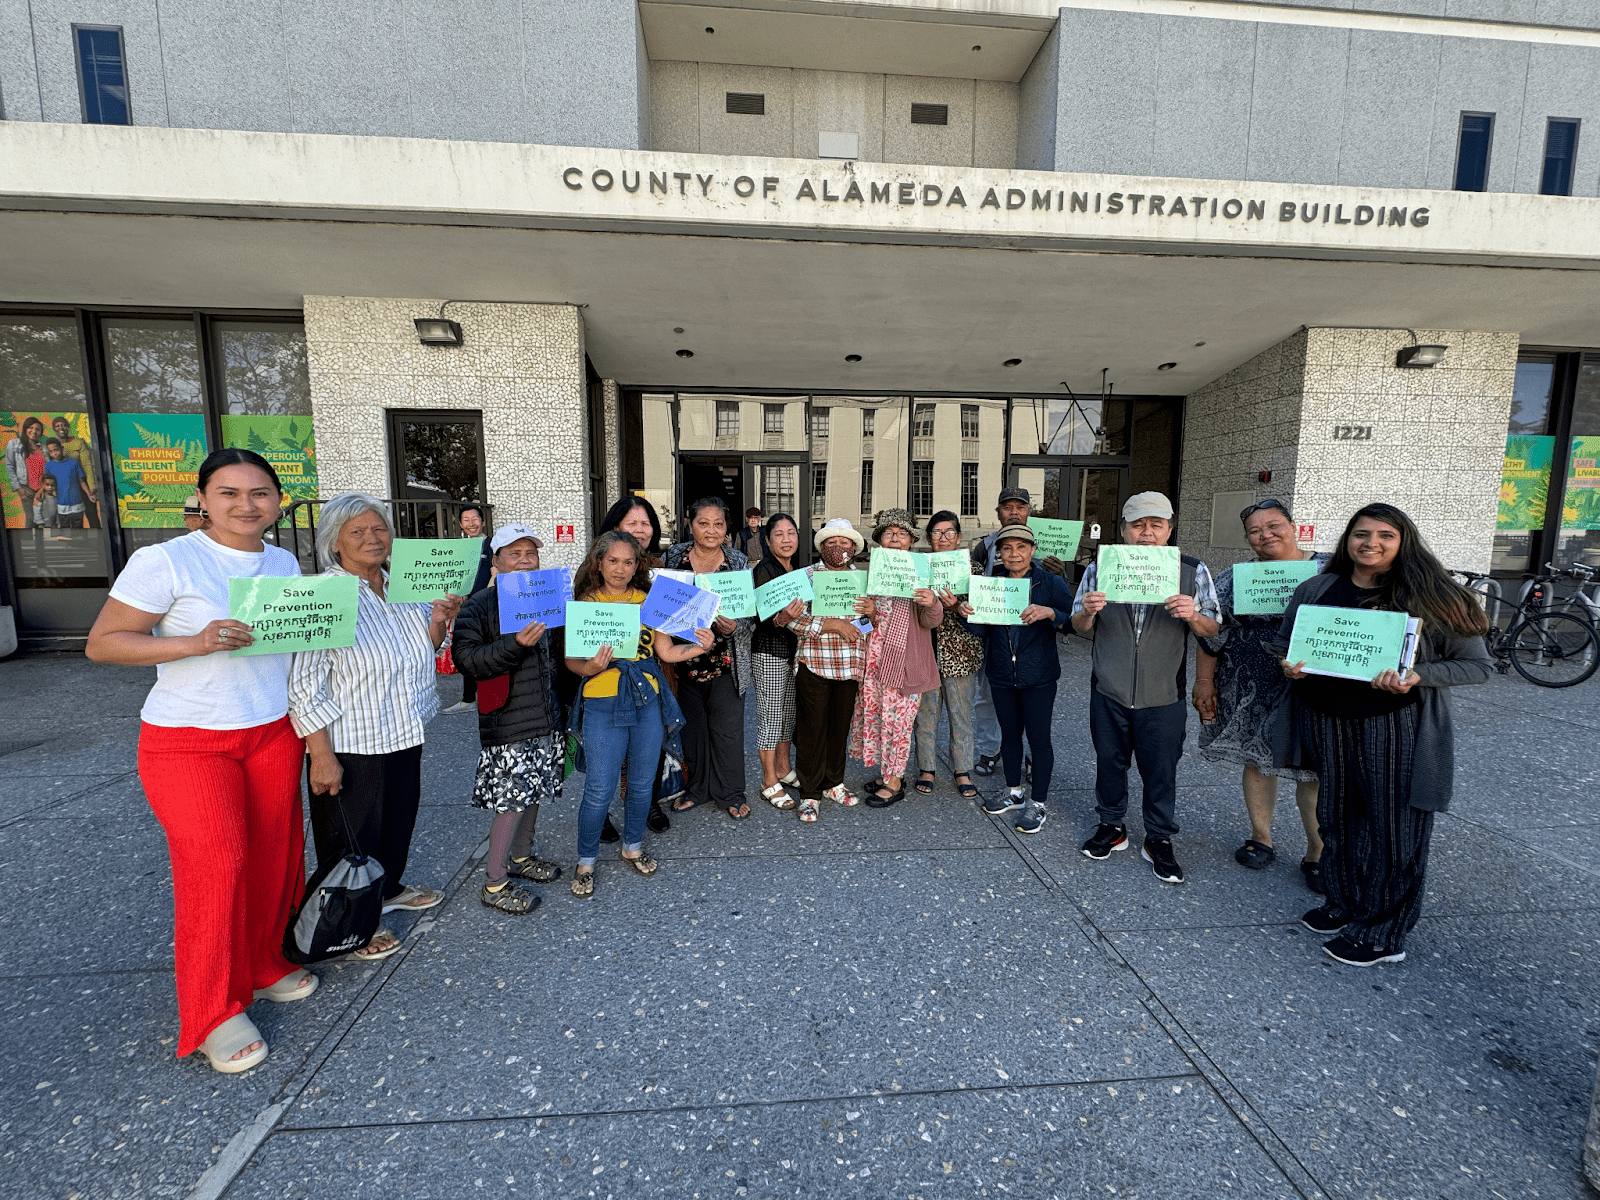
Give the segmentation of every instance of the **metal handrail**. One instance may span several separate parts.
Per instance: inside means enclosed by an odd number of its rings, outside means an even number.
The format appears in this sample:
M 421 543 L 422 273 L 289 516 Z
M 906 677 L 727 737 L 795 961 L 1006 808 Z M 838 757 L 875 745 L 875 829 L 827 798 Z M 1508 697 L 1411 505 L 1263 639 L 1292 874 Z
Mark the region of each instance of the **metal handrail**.
M 468 506 L 478 507 L 484 513 L 484 535 L 488 535 L 493 529 L 493 506 L 475 501 L 445 501 L 384 499 L 390 509 L 397 536 L 411 538 L 447 537 L 459 527 L 457 519 L 461 510 Z M 324 500 L 295 500 L 285 511 L 269 533 L 275 543 L 293 553 L 307 573 L 317 573 L 325 569 L 316 549 L 317 515 Z

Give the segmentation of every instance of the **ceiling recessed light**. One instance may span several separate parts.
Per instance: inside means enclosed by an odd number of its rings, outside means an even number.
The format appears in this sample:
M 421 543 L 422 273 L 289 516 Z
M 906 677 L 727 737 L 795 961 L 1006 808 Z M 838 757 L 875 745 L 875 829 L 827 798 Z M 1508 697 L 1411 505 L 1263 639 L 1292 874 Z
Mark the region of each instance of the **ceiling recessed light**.
M 675 327 L 672 331 L 676 334 L 680 334 L 680 335 L 684 333 L 684 327 Z
M 858 354 L 850 354 L 845 356 L 845 361 L 849 363 L 857 363 L 862 361 L 862 356 Z
M 1196 348 L 1202 347 L 1206 345 L 1206 341 L 1200 341 L 1195 343 Z
M 691 358 L 695 355 L 693 351 L 685 348 L 676 350 L 677 356 L 681 358 Z
M 972 45 L 972 51 L 976 52 L 981 51 L 982 47 L 981 45 Z
M 714 34 L 715 32 L 714 27 L 709 27 L 705 27 L 705 32 L 708 34 Z
M 1013 368 L 1020 365 L 1022 361 L 1020 358 L 1011 358 L 1004 361 L 1003 366 L 1009 368 Z
M 1157 370 L 1160 371 L 1168 371 L 1174 369 L 1178 364 L 1175 362 L 1169 362 L 1158 365 Z

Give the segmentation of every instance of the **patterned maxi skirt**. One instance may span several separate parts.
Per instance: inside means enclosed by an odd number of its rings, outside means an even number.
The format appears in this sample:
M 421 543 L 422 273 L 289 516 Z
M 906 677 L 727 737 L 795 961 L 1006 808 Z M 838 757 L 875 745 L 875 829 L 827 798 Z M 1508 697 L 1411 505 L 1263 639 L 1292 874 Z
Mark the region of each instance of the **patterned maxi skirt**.
M 907 695 L 881 684 L 879 675 L 882 640 L 875 635 L 869 642 L 867 664 L 861 680 L 857 705 L 851 724 L 849 754 L 869 766 L 877 765 L 884 776 L 902 776 L 910 759 L 915 721 L 920 705 L 921 695 Z

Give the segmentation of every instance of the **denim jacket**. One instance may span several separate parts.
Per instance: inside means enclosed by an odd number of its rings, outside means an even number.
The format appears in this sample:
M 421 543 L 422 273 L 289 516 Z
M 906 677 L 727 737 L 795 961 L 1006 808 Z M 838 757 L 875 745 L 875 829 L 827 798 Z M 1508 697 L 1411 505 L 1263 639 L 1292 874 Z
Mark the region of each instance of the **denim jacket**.
M 666 752 L 679 762 L 683 761 L 681 734 L 685 719 L 657 661 L 653 657 L 639 660 L 616 659 L 612 664 L 619 672 L 617 699 L 619 708 L 626 700 L 631 700 L 635 714 L 650 702 L 653 679 L 660 703 Z M 582 712 L 585 699 L 581 686 L 566 728 L 574 743 L 574 769 L 580 772 L 586 771 Z M 619 720 L 620 724 L 633 723 Z

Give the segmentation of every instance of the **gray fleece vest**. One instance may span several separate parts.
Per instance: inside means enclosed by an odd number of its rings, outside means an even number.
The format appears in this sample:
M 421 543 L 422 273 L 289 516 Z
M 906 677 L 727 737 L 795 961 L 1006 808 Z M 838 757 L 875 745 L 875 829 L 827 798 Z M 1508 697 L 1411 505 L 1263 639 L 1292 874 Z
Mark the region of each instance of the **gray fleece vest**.
M 1186 669 L 1189 627 L 1159 606 L 1149 605 L 1142 636 L 1135 641 L 1132 605 L 1111 603 L 1099 612 L 1093 632 L 1093 686 L 1106 696 L 1133 710 L 1166 706 L 1181 700 L 1186 687 Z M 1198 559 L 1180 555 L 1180 593 L 1193 596 Z

